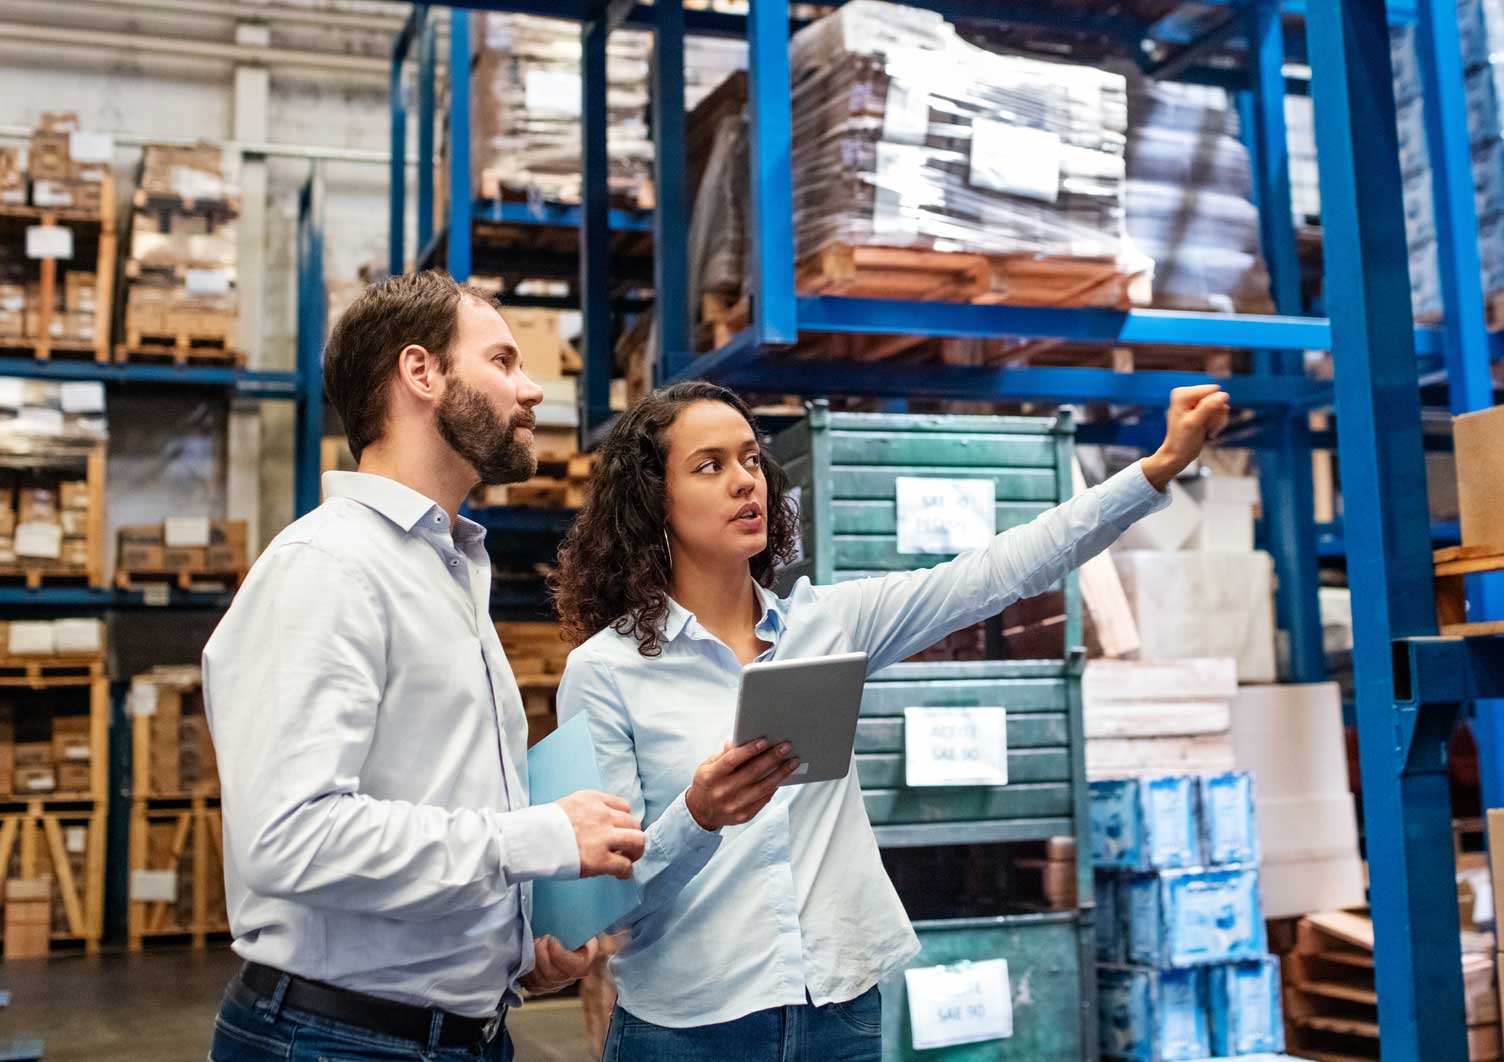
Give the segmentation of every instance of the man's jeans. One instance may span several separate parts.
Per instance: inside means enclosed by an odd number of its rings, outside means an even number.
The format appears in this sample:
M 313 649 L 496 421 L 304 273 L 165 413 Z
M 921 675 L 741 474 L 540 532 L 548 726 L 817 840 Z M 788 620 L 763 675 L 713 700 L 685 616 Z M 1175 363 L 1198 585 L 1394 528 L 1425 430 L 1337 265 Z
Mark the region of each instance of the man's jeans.
M 216 1020 L 209 1062 L 400 1062 L 513 1062 L 513 1046 L 505 1030 L 490 1044 L 429 1050 L 429 1045 L 396 1038 L 277 1005 L 275 1001 L 260 996 L 236 979 L 229 985 Z

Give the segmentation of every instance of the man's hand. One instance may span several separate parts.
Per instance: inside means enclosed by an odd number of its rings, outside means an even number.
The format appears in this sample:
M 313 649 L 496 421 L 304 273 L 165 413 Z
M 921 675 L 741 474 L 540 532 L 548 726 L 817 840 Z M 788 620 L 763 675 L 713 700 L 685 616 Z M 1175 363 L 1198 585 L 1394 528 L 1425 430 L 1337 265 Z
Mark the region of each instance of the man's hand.
M 554 937 L 546 936 L 535 940 L 535 968 L 519 982 L 532 996 L 558 992 L 582 978 L 592 967 L 598 952 L 597 940 L 592 939 L 576 951 L 568 951 Z
M 1215 384 L 1175 388 L 1172 392 L 1166 415 L 1167 427 L 1165 439 L 1156 453 L 1144 459 L 1142 465 L 1146 478 L 1158 491 L 1164 491 L 1169 483 L 1199 455 L 1207 441 L 1215 438 L 1226 427 L 1230 411 L 1228 394 Z
M 608 875 L 621 879 L 630 878 L 632 864 L 644 854 L 645 838 L 639 822 L 630 812 L 630 805 L 622 798 L 595 791 L 580 791 L 560 799 L 556 804 L 566 813 L 574 830 L 579 852 L 580 878 Z
M 748 822 L 769 802 L 779 786 L 798 766 L 798 758 L 791 756 L 792 746 L 786 742 L 771 750 L 764 738 L 733 748 L 728 741 L 722 752 L 705 760 L 697 769 L 692 783 L 685 795 L 686 804 L 693 818 L 703 829 L 711 831 Z

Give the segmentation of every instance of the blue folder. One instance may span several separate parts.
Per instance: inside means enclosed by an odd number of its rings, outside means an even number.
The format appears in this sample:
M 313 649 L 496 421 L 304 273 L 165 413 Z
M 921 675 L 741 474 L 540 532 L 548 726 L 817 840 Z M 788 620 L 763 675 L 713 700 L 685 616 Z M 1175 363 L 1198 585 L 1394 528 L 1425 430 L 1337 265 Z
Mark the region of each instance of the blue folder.
M 538 879 L 533 882 L 532 930 L 536 939 L 550 934 L 572 951 L 610 927 L 639 904 L 639 893 L 634 881 L 604 876 L 585 879 Z M 536 744 L 528 753 L 529 801 L 533 806 L 549 803 L 581 790 L 604 790 L 586 715 L 581 713 Z

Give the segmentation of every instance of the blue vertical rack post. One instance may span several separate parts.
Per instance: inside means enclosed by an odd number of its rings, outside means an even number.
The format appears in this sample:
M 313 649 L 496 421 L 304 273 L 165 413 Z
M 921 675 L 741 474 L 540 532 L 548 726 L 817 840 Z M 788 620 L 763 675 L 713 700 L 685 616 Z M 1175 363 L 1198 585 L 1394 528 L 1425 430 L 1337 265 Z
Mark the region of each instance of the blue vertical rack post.
M 657 207 L 654 213 L 654 279 L 660 354 L 657 363 L 657 380 L 677 374 L 687 367 L 692 358 L 688 272 L 688 222 L 691 212 L 685 172 L 684 15 L 682 0 L 659 0 L 656 7 L 656 28 L 652 68 L 652 120 L 654 140 L 654 183 Z
M 1334 0 L 1308 7 L 1307 22 L 1325 234 L 1327 300 L 1331 310 L 1339 447 L 1344 477 L 1349 580 L 1354 600 L 1356 698 L 1366 838 L 1374 928 L 1381 1053 L 1388 1062 L 1461 1062 L 1468 1057 L 1463 1006 L 1446 754 L 1456 704 L 1408 704 L 1396 680 L 1394 641 L 1436 634 L 1416 358 L 1414 350 L 1388 29 L 1381 0 Z
M 324 275 L 324 185 L 319 163 L 315 162 L 299 194 L 297 241 L 297 311 L 296 360 L 299 385 L 296 420 L 297 445 L 297 465 L 295 477 L 295 514 L 302 515 L 316 507 L 320 500 L 319 478 L 323 424 L 322 351 L 327 321 L 327 296 Z
M 579 385 L 578 397 L 581 423 L 588 433 L 590 427 L 605 422 L 610 417 L 611 315 L 611 265 L 607 87 L 607 45 L 611 28 L 603 4 L 599 12 L 581 24 L 581 113 L 582 207 L 580 215 L 580 292 L 584 370 Z

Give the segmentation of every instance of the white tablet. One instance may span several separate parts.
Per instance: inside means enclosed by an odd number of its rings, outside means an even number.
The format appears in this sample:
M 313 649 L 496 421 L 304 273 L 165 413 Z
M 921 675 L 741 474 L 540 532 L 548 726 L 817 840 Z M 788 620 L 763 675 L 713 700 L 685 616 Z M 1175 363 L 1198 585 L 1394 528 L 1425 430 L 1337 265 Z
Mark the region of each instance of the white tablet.
M 865 651 L 818 657 L 753 663 L 743 669 L 732 743 L 737 746 L 765 737 L 772 746 L 788 740 L 801 763 L 783 786 L 843 778 L 849 772 L 868 661 Z

